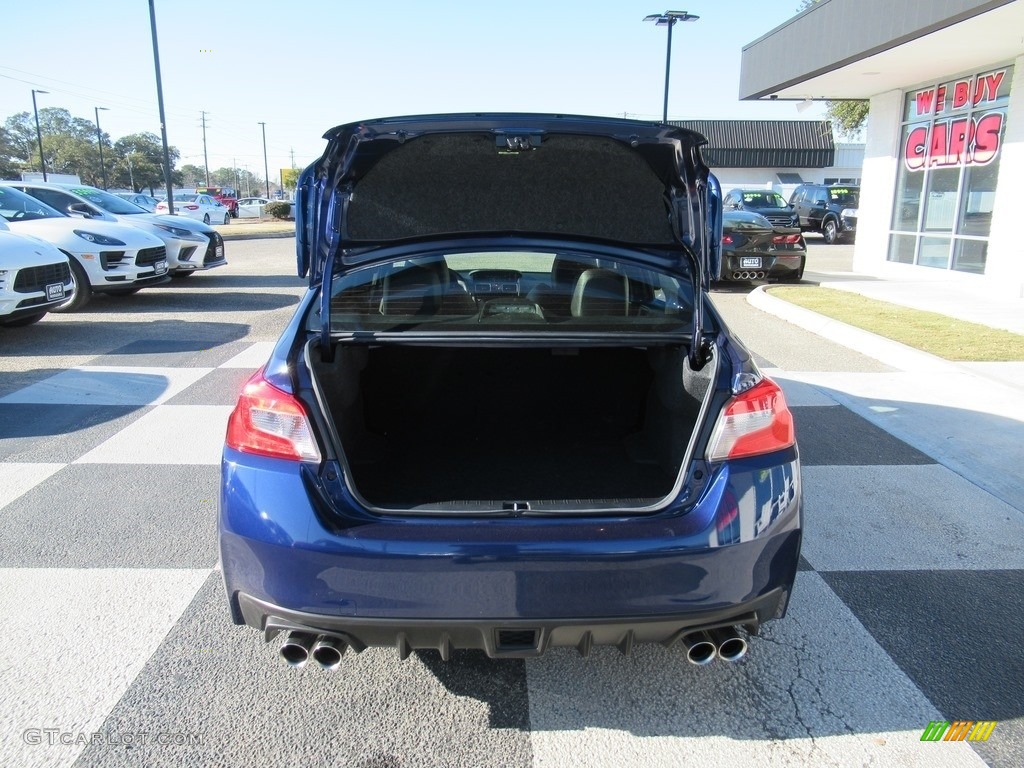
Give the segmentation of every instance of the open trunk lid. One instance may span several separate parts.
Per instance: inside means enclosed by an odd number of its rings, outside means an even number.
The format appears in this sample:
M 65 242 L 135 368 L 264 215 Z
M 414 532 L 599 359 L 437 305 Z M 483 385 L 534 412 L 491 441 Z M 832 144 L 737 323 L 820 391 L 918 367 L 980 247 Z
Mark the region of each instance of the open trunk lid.
M 522 114 L 463 114 L 392 118 L 342 125 L 326 133 L 327 149 L 300 177 L 296 200 L 298 273 L 316 287 L 340 269 L 373 262 L 375 250 L 399 244 L 482 237 L 541 237 L 610 244 L 635 249 L 641 261 L 647 253 L 653 266 L 691 279 L 697 296 L 694 312 L 694 340 L 704 338 L 699 294 L 719 275 L 722 192 L 699 153 L 706 139 L 696 132 L 663 124 L 599 117 Z M 695 341 L 695 356 L 703 345 Z

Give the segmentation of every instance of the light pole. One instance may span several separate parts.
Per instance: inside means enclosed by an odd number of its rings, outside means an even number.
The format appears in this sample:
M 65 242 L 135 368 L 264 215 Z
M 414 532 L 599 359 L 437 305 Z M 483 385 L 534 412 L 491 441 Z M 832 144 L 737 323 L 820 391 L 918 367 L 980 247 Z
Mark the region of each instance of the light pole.
M 700 17 L 684 11 L 667 11 L 661 14 L 648 15 L 643 21 L 653 21 L 659 26 L 667 26 L 667 47 L 663 115 L 663 122 L 667 123 L 667 117 L 669 90 L 669 84 L 672 38 L 672 29 L 677 21 L 696 21 Z
M 267 160 L 267 156 L 265 132 L 265 122 L 259 122 L 262 128 L 263 140 L 263 149 L 265 164 L 266 192 L 266 197 L 270 200 L 270 186 L 268 165 Z
M 32 89 L 32 93 L 33 107 L 37 136 L 41 167 L 44 182 L 47 181 L 47 175 L 44 156 L 43 155 L 43 148 L 41 135 L 41 131 L 36 100 L 36 94 L 48 94 L 48 91 Z
M 167 134 L 158 46 L 158 41 L 155 14 L 154 0 L 149 0 L 149 10 L 151 25 L 151 31 L 159 115 L 160 122 L 164 163 L 163 163 L 166 194 L 166 201 L 168 208 L 168 214 L 174 214 L 174 206 L 172 180 L 170 171 L 171 167 Z
M 102 136 L 98 114 L 99 111 L 109 111 L 109 108 L 94 107 L 96 119 L 97 135 L 99 150 L 99 156 L 100 160 L 102 181 L 104 191 L 108 188 L 107 178 L 105 168 L 102 149 Z

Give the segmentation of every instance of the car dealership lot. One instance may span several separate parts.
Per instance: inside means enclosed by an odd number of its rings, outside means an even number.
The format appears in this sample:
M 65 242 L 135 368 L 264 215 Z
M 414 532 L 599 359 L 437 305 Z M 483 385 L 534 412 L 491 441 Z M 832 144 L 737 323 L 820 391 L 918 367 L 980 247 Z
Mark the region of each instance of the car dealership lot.
M 255 762 L 365 766 L 668 765 L 804 764 L 1017 765 L 1021 754 L 1024 672 L 1018 641 L 1024 627 L 1018 602 L 1024 583 L 1024 515 L 842 405 L 847 378 L 892 375 L 892 369 L 753 309 L 738 286 L 714 292 L 715 303 L 765 367 L 783 382 L 798 424 L 806 506 L 804 561 L 787 619 L 767 625 L 742 663 L 687 665 L 681 648 L 638 647 L 630 658 L 601 647 L 584 660 L 575 651 L 557 650 L 534 660 L 489 660 L 474 652 L 456 652 L 448 663 L 432 652 L 418 652 L 402 663 L 392 649 L 348 654 L 337 672 L 288 669 L 254 632 L 230 625 L 218 573 L 214 529 L 220 440 L 239 386 L 264 359 L 304 288 L 295 276 L 292 239 L 232 242 L 229 267 L 119 299 L 98 298 L 81 314 L 48 317 L 27 331 L 0 330 L 5 353 L 0 363 L 0 615 L 8 628 L 8 642 L 0 646 L 0 686 L 16 695 L 0 698 L 0 765 L 250 765 Z M 996 720 L 999 724 L 984 744 L 920 742 L 923 729 L 935 720 Z M 808 274 L 844 253 L 809 238 Z

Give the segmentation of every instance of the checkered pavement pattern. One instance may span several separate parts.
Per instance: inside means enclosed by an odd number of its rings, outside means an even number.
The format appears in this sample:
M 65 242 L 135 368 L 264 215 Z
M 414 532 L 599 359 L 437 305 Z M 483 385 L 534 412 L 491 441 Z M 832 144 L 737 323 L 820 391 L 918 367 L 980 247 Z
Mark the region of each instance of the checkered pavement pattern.
M 798 374 L 770 370 L 784 386 L 796 419 L 802 456 L 806 519 L 803 559 L 788 617 L 765 627 L 742 663 L 692 667 L 677 648 L 639 647 L 629 658 L 602 647 L 586 659 L 561 648 L 532 660 L 489 660 L 474 652 L 459 652 L 447 663 L 424 651 L 401 663 L 392 649 L 348 654 L 338 672 L 287 669 L 255 631 L 230 625 L 217 569 L 215 518 L 219 454 L 228 415 L 241 384 L 270 355 L 271 343 L 232 342 L 201 349 L 153 340 L 133 343 L 70 369 L 24 377 L 0 388 L 0 616 L 6 631 L 0 652 L 0 766 L 331 765 L 379 768 L 406 766 L 584 766 L 887 765 L 1012 766 L 1024 761 L 1024 613 L 1024 515 L 837 402 L 828 388 L 842 389 L 843 373 L 809 384 Z M 924 743 L 919 738 L 930 721 L 993 720 L 999 723 L 986 743 Z

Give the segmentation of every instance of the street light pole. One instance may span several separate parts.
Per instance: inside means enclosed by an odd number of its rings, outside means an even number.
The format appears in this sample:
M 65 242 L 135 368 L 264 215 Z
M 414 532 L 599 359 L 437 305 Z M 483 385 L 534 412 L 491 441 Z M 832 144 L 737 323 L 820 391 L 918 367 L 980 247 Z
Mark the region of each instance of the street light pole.
M 270 185 L 266 146 L 265 129 L 265 122 L 259 122 L 262 128 L 263 142 L 263 149 L 265 164 L 266 192 L 266 197 L 270 200 Z
M 50 93 L 46 91 L 33 89 L 32 91 L 33 109 L 35 118 L 35 122 L 37 134 L 38 147 L 40 154 L 40 160 L 44 183 L 47 180 L 47 175 L 44 156 L 43 155 L 43 148 L 36 99 L 36 93 L 45 94 Z
M 154 0 L 149 0 L 149 10 L 151 25 L 151 31 L 159 114 L 164 162 L 163 164 L 168 214 L 174 214 L 173 188 L 171 174 L 171 166 L 167 134 L 158 46 L 158 41 L 155 14 Z
M 672 39 L 672 29 L 677 21 L 696 21 L 700 17 L 684 11 L 667 11 L 661 14 L 655 14 L 645 17 L 643 21 L 654 21 L 657 26 L 667 26 L 667 41 L 666 64 L 664 92 L 663 122 L 667 123 L 671 55 Z
M 98 112 L 101 111 L 110 111 L 106 108 L 94 107 L 96 119 L 97 135 L 99 150 L 99 156 L 100 160 L 102 181 L 104 191 L 108 188 L 107 178 L 104 163 L 102 147 L 102 133 L 100 127 Z

